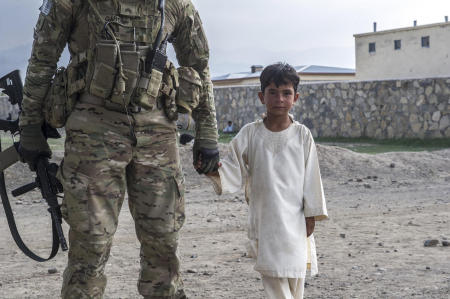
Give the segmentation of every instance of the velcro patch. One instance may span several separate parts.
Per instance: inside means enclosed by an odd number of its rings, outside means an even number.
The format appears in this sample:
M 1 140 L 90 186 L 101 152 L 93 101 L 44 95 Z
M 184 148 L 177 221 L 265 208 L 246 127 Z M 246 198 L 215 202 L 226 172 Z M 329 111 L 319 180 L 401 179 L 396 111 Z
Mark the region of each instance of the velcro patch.
M 53 1 L 51 0 L 43 0 L 43 3 L 39 10 L 41 11 L 41 13 L 47 16 L 48 16 L 53 5 Z

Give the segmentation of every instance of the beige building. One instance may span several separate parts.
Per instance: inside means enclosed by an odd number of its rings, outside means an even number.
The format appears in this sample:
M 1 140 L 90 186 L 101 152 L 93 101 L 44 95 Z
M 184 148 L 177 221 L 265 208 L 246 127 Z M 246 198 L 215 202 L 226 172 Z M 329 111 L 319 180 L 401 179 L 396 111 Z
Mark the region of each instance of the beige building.
M 374 23 L 374 32 L 361 34 L 355 34 L 356 76 L 357 80 L 374 80 L 417 78 L 450 76 L 450 23 L 446 17 L 445 22 L 433 24 L 417 26 L 415 21 L 412 27 L 381 31 L 376 32 L 376 23 Z
M 308 81 L 332 81 L 355 80 L 355 70 L 353 69 L 334 67 L 311 65 L 306 65 L 304 66 L 297 66 L 295 68 L 300 77 L 301 82 Z M 248 85 L 260 85 L 259 78 L 264 66 L 257 65 L 253 65 L 250 72 L 233 73 L 220 76 L 213 77 L 212 82 L 215 87 L 233 86 Z

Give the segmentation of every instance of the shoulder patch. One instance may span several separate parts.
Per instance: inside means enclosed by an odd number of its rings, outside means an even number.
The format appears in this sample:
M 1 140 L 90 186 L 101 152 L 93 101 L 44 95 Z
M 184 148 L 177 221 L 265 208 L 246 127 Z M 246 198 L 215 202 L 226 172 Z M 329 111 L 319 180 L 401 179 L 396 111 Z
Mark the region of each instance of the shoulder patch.
M 41 13 L 47 16 L 48 16 L 50 12 L 53 5 L 53 0 L 43 0 L 43 3 L 39 10 L 41 11 Z

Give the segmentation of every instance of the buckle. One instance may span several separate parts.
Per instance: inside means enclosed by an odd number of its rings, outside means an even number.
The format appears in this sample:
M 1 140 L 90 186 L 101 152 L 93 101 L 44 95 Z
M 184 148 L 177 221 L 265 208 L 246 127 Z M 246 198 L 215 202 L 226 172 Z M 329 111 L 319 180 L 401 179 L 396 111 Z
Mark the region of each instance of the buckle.
M 131 113 L 135 114 L 137 113 L 141 113 L 139 112 L 144 111 L 142 110 L 144 109 L 139 106 L 131 105 L 127 107 L 128 112 Z

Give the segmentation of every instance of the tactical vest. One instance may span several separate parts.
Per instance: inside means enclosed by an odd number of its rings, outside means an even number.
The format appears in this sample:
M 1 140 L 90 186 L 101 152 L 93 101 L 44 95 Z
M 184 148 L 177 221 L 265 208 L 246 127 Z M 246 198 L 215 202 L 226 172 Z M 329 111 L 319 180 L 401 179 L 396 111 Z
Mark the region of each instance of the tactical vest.
M 160 92 L 164 93 L 166 97 L 175 99 L 175 93 L 178 86 L 178 78 L 173 64 L 168 61 L 163 72 L 147 73 L 144 68 L 148 54 L 151 51 L 160 27 L 160 21 L 161 15 L 157 8 L 158 1 L 143 1 L 129 0 L 113 1 L 109 0 L 103 1 L 96 1 L 88 0 L 89 6 L 88 18 L 90 50 L 88 54 L 88 65 L 86 77 L 88 84 L 87 91 L 92 95 L 105 100 L 105 106 L 112 108 L 123 108 L 133 104 L 146 109 L 153 109 Z
M 181 67 L 177 70 L 168 59 L 162 72 L 154 71 L 145 69 L 148 53 L 151 52 L 160 28 L 161 14 L 158 9 L 158 0 L 87 0 L 85 4 L 87 13 L 89 41 L 88 50 L 72 55 L 71 59 L 66 72 L 57 72 L 53 83 L 66 84 L 65 91 L 53 84 L 49 94 L 66 94 L 47 101 L 47 122 L 56 127 L 62 127 L 70 112 L 77 100 L 94 103 L 115 111 L 127 112 L 130 107 L 148 110 L 156 108 L 163 109 L 170 120 L 177 120 L 177 112 L 184 113 L 190 113 L 199 103 L 200 94 L 202 89 L 202 82 L 198 73 L 192 67 Z M 64 115 L 56 113 L 58 109 L 65 111 Z M 66 97 L 65 107 L 61 104 Z

